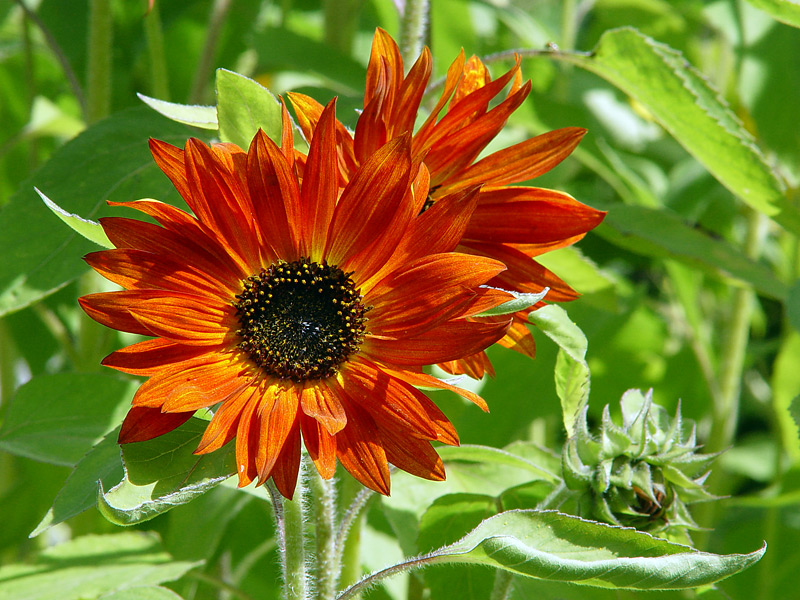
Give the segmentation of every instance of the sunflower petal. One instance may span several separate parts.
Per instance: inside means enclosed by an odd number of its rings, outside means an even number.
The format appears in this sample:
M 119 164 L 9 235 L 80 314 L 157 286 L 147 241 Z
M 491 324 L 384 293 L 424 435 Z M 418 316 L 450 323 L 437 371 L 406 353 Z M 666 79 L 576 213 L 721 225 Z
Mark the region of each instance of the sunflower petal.
M 386 455 L 380 443 L 380 436 L 378 428 L 372 418 L 354 402 L 349 402 L 346 409 L 349 415 L 348 424 L 336 437 L 338 458 L 342 465 L 350 474 L 367 487 L 384 495 L 389 495 L 390 489 L 390 478 Z
M 302 410 L 306 415 L 320 422 L 331 435 L 338 433 L 347 424 L 347 418 L 344 409 L 336 396 L 323 381 L 315 385 L 305 387 L 302 392 L 300 402 Z
M 162 413 L 158 408 L 142 407 L 133 406 L 129 411 L 123 422 L 118 439 L 118 444 L 123 444 L 146 441 L 170 432 L 186 422 L 193 416 L 194 411 L 182 413 Z
M 411 366 L 433 364 L 457 359 L 482 350 L 500 339 L 505 333 L 509 323 L 475 323 L 462 320 L 455 320 L 413 337 L 400 339 L 385 339 L 367 336 L 363 348 L 364 354 L 374 359 L 396 365 Z
M 303 439 L 309 455 L 321 477 L 328 480 L 334 476 L 336 468 L 336 436 L 330 434 L 317 420 L 301 414 L 300 419 L 301 428 Z

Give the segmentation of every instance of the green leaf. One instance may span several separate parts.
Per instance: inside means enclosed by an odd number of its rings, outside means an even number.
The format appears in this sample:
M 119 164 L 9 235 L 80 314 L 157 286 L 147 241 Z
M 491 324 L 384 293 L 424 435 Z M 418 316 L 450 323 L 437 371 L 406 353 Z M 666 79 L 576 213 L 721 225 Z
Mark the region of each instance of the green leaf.
M 577 361 L 584 361 L 588 344 L 586 337 L 582 331 L 569 317 L 566 311 L 559 306 L 551 304 L 530 313 L 527 319 L 532 323 L 566 352 L 569 357 Z
M 792 26 L 800 28 L 800 4 L 795 0 L 746 0 L 752 5 L 766 12 L 777 20 Z
M 76 464 L 92 446 L 98 442 L 122 420 L 135 390 L 136 384 L 113 376 L 70 373 L 37 376 L 20 388 L 13 399 L 0 430 L 0 449 L 36 460 L 71 466 Z
M 0 567 L 0 600 L 82 600 L 110 592 L 144 586 L 150 586 L 177 579 L 200 563 L 194 562 L 176 561 L 164 551 L 156 534 L 135 531 L 111 535 L 87 535 L 45 550 L 30 564 L 14 564 Z
M 193 418 L 178 429 L 149 441 L 122 445 L 125 475 L 121 482 L 106 492 L 101 485 L 98 494 L 98 508 L 108 520 L 118 525 L 131 525 L 148 520 L 179 505 L 187 503 L 218 485 L 235 473 L 234 447 L 230 444 L 218 451 L 203 455 L 193 455 L 208 422 L 197 418 Z
M 508 301 L 498 306 L 481 313 L 476 316 L 492 316 L 510 314 L 532 307 L 543 300 L 550 288 L 546 287 L 540 293 L 525 293 L 508 290 L 502 290 L 514 297 L 514 299 Z M 487 288 L 492 286 L 483 286 Z
M 105 486 L 110 486 L 119 481 L 124 475 L 120 454 L 120 448 L 117 442 L 119 427 L 109 434 L 80 460 L 57 495 L 52 506 L 29 537 L 34 537 L 60 523 L 96 505 L 97 497 L 98 480 Z
M 97 222 L 82 218 L 78 215 L 68 212 L 61 208 L 38 189 L 34 187 L 35 192 L 39 195 L 49 209 L 64 222 L 67 226 L 87 239 L 105 248 L 113 248 L 114 246 L 108 238 L 101 225 Z
M 775 358 L 771 380 L 772 400 L 776 424 L 780 433 L 782 447 L 795 464 L 800 464 L 800 424 L 797 419 L 798 401 L 800 394 L 800 369 L 797 368 L 800 363 L 800 332 L 790 329 L 786 333 Z
M 215 106 L 189 105 L 175 103 L 149 97 L 140 93 L 136 93 L 140 100 L 159 113 L 168 118 L 176 122 L 204 129 L 213 130 L 218 130 L 217 111 Z
M 112 592 L 102 596 L 97 600 L 182 600 L 181 596 L 170 589 L 158 586 L 134 587 L 124 590 Z
M 712 88 L 700 73 L 690 65 L 680 53 L 630 28 L 621 28 L 605 32 L 591 54 L 583 55 L 554 52 L 553 57 L 579 66 L 599 75 L 642 104 L 667 131 L 716 178 L 733 193 L 754 209 L 770 217 L 790 231 L 800 234 L 800 213 L 786 198 L 785 187 L 769 167 L 761 151 L 734 113 Z
M 0 316 L 26 307 L 63 286 L 88 269 L 80 256 L 97 249 L 95 245 L 62 225 L 39 199 L 34 191 L 34 185 L 49 196 L 56 198 L 66 212 L 93 219 L 112 212 L 105 204 L 106 200 L 130 200 L 147 196 L 163 197 L 175 189 L 155 164 L 149 151 L 147 139 L 154 136 L 182 147 L 188 135 L 186 127 L 172 122 L 144 107 L 117 113 L 91 127 L 56 151 L 47 163 L 22 185 L 0 212 L 0 301 Z
M 450 494 L 437 499 L 422 516 L 418 540 L 420 550 L 426 552 L 459 539 L 487 518 L 497 513 L 498 508 L 494 497 L 477 494 Z M 490 598 L 494 575 L 492 571 L 477 567 L 467 568 L 463 565 L 444 565 L 424 572 L 425 581 L 430 590 L 431 598 L 457 598 L 461 600 Z
M 719 555 L 698 551 L 692 548 L 669 542 L 629 528 L 614 527 L 550 511 L 519 510 L 503 512 L 486 520 L 459 541 L 432 553 L 430 563 L 476 563 L 503 569 L 524 576 L 609 588 L 647 590 L 686 589 L 710 584 L 741 571 L 758 561 L 765 551 L 765 547 L 748 554 Z
M 514 454 L 506 450 L 485 446 L 465 444 L 457 447 L 449 446 L 443 446 L 436 449 L 444 461 L 454 461 L 458 460 L 482 463 L 492 465 L 501 465 L 515 467 L 530 472 L 530 479 L 540 479 L 553 482 L 561 481 L 559 475 L 544 468 L 528 459 Z
M 578 416 L 588 401 L 590 382 L 590 371 L 585 359 L 588 343 L 584 334 L 561 307 L 554 305 L 548 305 L 529 314 L 528 319 L 559 345 L 559 350 L 556 362 L 555 377 L 556 391 L 561 403 L 562 411 L 562 418 L 568 437 L 573 436 Z
M 667 210 L 659 210 L 633 205 L 616 205 L 610 208 L 606 218 L 596 232 L 615 244 L 638 254 L 663 258 L 673 258 L 728 283 L 742 283 L 751 285 L 761 294 L 779 300 L 786 299 L 787 288 L 768 267 L 749 258 L 727 241 L 715 239 L 683 223 L 678 216 Z
M 216 76 L 217 115 L 220 137 L 223 142 L 231 142 L 246 150 L 260 127 L 276 143 L 280 144 L 282 124 L 281 106 L 278 100 L 265 88 L 258 83 L 246 77 L 224 69 L 217 69 Z
M 556 392 L 561 402 L 563 423 L 568 436 L 572 436 L 575 431 L 575 425 L 579 415 L 588 402 L 590 387 L 590 371 L 587 362 L 575 360 L 562 349 L 559 349 L 554 373 Z

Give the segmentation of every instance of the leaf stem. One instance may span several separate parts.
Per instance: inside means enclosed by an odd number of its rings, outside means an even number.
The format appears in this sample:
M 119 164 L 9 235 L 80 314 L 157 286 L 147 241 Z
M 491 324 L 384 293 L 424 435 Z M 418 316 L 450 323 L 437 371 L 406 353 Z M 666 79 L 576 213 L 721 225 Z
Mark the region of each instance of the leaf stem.
M 404 8 L 400 17 L 400 34 L 399 47 L 406 70 L 410 68 L 421 52 L 427 32 L 429 13 L 429 0 L 405 0 Z
M 144 18 L 144 27 L 150 64 L 151 92 L 154 97 L 164 100 L 170 101 L 169 84 L 162 26 L 159 9 L 159 2 L 155 0 L 150 11 Z
M 734 289 L 731 314 L 724 348 L 722 353 L 718 378 L 719 394 L 714 400 L 713 413 L 713 420 L 706 451 L 712 453 L 725 450 L 733 441 L 738 420 L 741 385 L 747 344 L 749 339 L 750 324 L 755 300 L 753 291 L 748 287 Z M 761 214 L 749 208 L 744 208 L 747 212 L 747 230 L 743 249 L 746 256 L 756 260 L 760 252 L 761 231 L 764 220 Z
M 89 9 L 88 69 L 87 86 L 87 122 L 91 124 L 105 117 L 110 113 L 111 93 L 113 21 L 110 0 L 90 0 Z
M 219 35 L 227 13 L 231 6 L 233 0 L 215 0 L 210 15 L 205 41 L 202 52 L 197 64 L 189 99 L 189 104 L 197 104 L 201 103 L 205 86 L 212 69 L 213 60 Z

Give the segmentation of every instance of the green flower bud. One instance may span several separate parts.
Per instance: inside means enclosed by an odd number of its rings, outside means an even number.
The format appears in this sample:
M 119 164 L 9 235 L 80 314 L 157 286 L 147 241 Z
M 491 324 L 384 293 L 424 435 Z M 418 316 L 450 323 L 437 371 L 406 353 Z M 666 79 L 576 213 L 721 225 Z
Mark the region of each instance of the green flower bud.
M 586 409 L 580 414 L 575 433 L 565 444 L 562 455 L 563 477 L 568 488 L 578 492 L 578 511 L 580 515 L 618 525 L 628 526 L 688 542 L 688 530 L 699 529 L 686 507 L 691 503 L 716 499 L 703 486 L 711 463 L 718 454 L 699 454 L 694 424 L 687 428 L 682 419 L 679 404 L 675 417 L 671 418 L 663 407 L 652 403 L 652 389 L 645 394 L 638 390 L 628 390 L 621 399 L 622 424 L 618 424 L 612 420 L 608 405 L 604 408 L 598 437 L 592 436 L 587 426 Z

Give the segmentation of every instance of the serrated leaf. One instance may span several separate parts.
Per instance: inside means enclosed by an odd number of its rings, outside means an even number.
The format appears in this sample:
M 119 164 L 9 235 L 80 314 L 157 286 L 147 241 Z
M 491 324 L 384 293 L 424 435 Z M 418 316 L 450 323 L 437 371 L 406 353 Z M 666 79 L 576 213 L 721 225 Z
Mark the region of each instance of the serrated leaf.
M 147 139 L 152 136 L 182 147 L 189 133 L 185 126 L 173 123 L 145 107 L 119 112 L 97 123 L 57 150 L 52 156 L 32 177 L 25 181 L 0 212 L 0 301 L 0 316 L 24 308 L 62 287 L 89 268 L 79 257 L 97 249 L 95 245 L 63 226 L 37 197 L 34 186 L 57 198 L 65 211 L 91 220 L 113 211 L 104 204 L 107 199 L 126 201 L 147 196 L 163 198 L 175 191 L 172 185 L 155 164 L 149 151 Z
M 96 490 L 98 481 L 107 486 L 111 486 L 124 476 L 120 455 L 120 448 L 117 442 L 119 427 L 109 434 L 86 454 L 77 464 L 56 497 L 52 506 L 29 537 L 35 537 L 52 527 L 96 505 Z
M 566 311 L 559 306 L 551 304 L 530 313 L 527 319 L 552 340 L 574 360 L 579 361 L 584 361 L 588 344 L 586 337 L 582 331 L 569 317 Z
M 561 404 L 563 421 L 568 437 L 573 435 L 577 418 L 588 402 L 590 387 L 590 371 L 587 362 L 574 360 L 569 354 L 560 348 L 557 356 L 554 374 L 555 378 L 555 388 Z
M 230 444 L 215 452 L 203 455 L 193 455 L 194 451 L 207 425 L 207 421 L 193 418 L 178 429 L 149 441 L 122 445 L 125 475 L 121 482 L 106 492 L 101 486 L 98 492 L 98 509 L 108 520 L 118 525 L 131 525 L 148 520 L 179 505 L 187 503 L 218 485 L 235 473 L 234 447 Z
M 746 0 L 752 5 L 768 13 L 775 19 L 792 26 L 800 28 L 800 4 L 795 0 Z
M 544 299 L 550 288 L 546 287 L 540 293 L 526 293 L 507 290 L 502 290 L 515 298 L 498 306 L 477 315 L 475 316 L 493 316 L 511 314 L 532 307 Z M 481 286 L 485 288 L 491 286 Z
M 175 122 L 200 128 L 212 130 L 218 130 L 217 110 L 215 106 L 189 105 L 175 103 L 149 97 L 140 93 L 136 93 L 140 100 L 159 113 Z
M 260 127 L 275 142 L 280 144 L 282 124 L 281 106 L 275 96 L 257 82 L 239 74 L 223 69 L 218 69 L 216 73 L 216 106 L 220 137 L 223 142 L 231 142 L 246 150 Z
M 21 387 L 13 398 L 0 431 L 0 449 L 36 460 L 70 466 L 75 465 L 93 445 L 98 442 L 121 421 L 133 395 L 136 386 L 131 382 L 111 376 L 70 373 L 38 376 Z
M 87 239 L 105 248 L 112 248 L 114 247 L 108 238 L 99 222 L 92 221 L 66 211 L 59 206 L 38 189 L 34 187 L 35 191 L 43 201 L 47 207 L 69 227 Z
M 585 359 L 588 342 L 582 331 L 569 317 L 565 310 L 555 305 L 549 305 L 528 314 L 528 319 L 559 345 L 555 374 L 556 391 L 561 403 L 563 423 L 568 437 L 574 435 L 577 418 L 588 401 L 590 382 L 590 371 Z
M 177 561 L 164 551 L 156 534 L 135 531 L 111 535 L 87 535 L 45 550 L 29 564 L 14 564 L 0 567 L 0 600 L 80 600 L 97 597 L 102 594 L 135 587 L 150 586 L 176 579 L 200 563 L 195 562 Z
M 458 542 L 434 552 L 430 563 L 468 562 L 499 568 L 524 576 L 609 588 L 647 590 L 686 589 L 710 584 L 741 571 L 758 561 L 765 551 L 765 546 L 749 554 L 716 555 L 666 541 L 633 529 L 610 526 L 551 511 L 516 510 L 501 513 L 486 520 Z
M 112 592 L 99 597 L 98 600 L 182 600 L 181 596 L 170 589 L 158 586 L 135 587 L 124 590 Z
M 673 258 L 727 282 L 732 279 L 752 286 L 763 295 L 780 300 L 786 299 L 787 287 L 768 267 L 749 258 L 728 242 L 715 239 L 683 223 L 678 216 L 667 210 L 659 210 L 633 205 L 617 205 L 610 208 L 603 224 L 598 228 L 597 233 L 619 246 L 630 250 L 638 254 L 663 258 Z
M 663 127 L 716 178 L 734 194 L 754 209 L 770 217 L 793 233 L 800 233 L 800 212 L 786 198 L 785 187 L 772 171 L 758 146 L 730 108 L 697 70 L 689 64 L 679 52 L 644 35 L 632 28 L 621 28 L 605 32 L 592 52 L 586 55 L 553 52 L 553 57 L 575 64 L 600 76 L 642 104 L 659 124 Z

